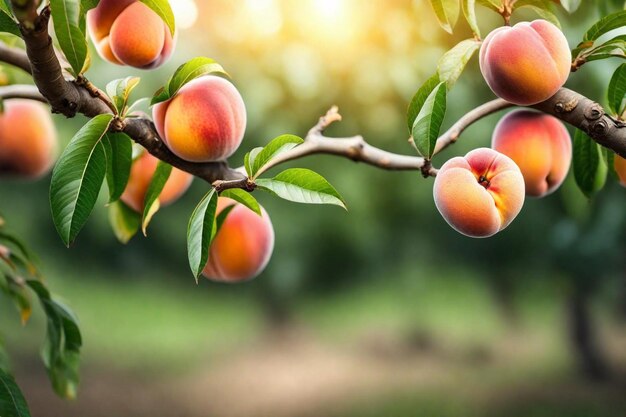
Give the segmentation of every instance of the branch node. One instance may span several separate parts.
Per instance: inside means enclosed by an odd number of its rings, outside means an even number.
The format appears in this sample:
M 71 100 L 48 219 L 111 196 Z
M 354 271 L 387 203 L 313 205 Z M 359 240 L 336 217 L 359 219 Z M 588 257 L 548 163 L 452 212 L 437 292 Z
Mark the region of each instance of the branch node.
M 587 109 L 586 109 L 584 114 L 586 119 L 590 121 L 594 121 L 599 119 L 603 117 L 605 114 L 604 109 L 597 103 L 592 103 L 594 104 Z

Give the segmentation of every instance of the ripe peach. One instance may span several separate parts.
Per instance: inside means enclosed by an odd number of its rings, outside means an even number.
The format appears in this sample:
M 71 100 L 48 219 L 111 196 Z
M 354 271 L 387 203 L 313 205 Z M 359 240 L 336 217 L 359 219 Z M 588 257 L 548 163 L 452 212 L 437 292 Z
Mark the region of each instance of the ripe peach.
M 209 249 L 209 260 L 203 272 L 206 277 L 215 281 L 231 283 L 246 281 L 256 277 L 263 271 L 271 257 L 274 245 L 274 231 L 270 218 L 263 208 L 261 217 L 248 208 L 228 198 L 220 197 L 218 201 L 218 213 L 230 206 L 234 205 Z
M 242 97 L 232 83 L 220 77 L 208 75 L 200 77 L 186 84 L 172 99 L 154 106 L 153 111 L 153 117 L 158 133 L 171 151 L 183 159 L 193 162 L 208 162 L 222 160 L 233 154 L 242 142 L 246 126 L 246 110 Z
M 158 67 L 170 57 L 175 42 L 169 29 L 163 21 L 154 11 L 144 4 L 136 0 L 100 0 L 98 6 L 88 12 L 87 17 L 89 31 L 99 53 L 103 58 L 115 64 L 132 66 L 137 68 L 148 69 Z
M 544 20 L 536 20 L 530 23 L 522 22 L 512 27 L 501 27 L 491 32 L 483 42 L 480 52 L 480 65 L 481 71 L 488 85 L 496 95 L 514 104 L 521 105 L 532 105 L 546 100 L 554 95 L 566 82 L 570 73 L 572 57 L 567 40 L 561 31 L 553 24 Z
M 615 155 L 614 162 L 614 168 L 618 176 L 621 185 L 625 187 L 626 187 L 626 159 L 619 156 L 620 155 Z
M 519 167 L 524 177 L 527 195 L 533 197 L 543 197 L 555 191 L 564 181 L 568 173 L 572 158 L 572 145 L 568 131 L 560 121 L 552 116 L 528 110 L 516 110 L 503 117 L 496 127 L 492 141 L 492 148 L 510 157 Z
M 28 100 L 15 99 L 4 101 L 4 111 L 0 116 L 0 172 L 33 178 L 39 177 L 49 172 L 55 160 L 58 146 L 56 131 L 48 109 L 40 103 Z
M 489 237 L 506 228 L 520 212 L 524 202 L 524 179 L 515 162 L 505 155 L 488 148 L 480 148 L 470 152 L 464 157 L 456 157 L 449 160 L 441 168 L 434 183 L 434 195 L 436 206 L 446 221 L 457 231 L 470 237 Z
M 147 191 L 157 167 L 158 159 L 146 152 L 145 152 L 133 162 L 129 180 L 126 188 L 120 199 L 134 210 L 141 213 L 144 209 L 144 202 Z M 177 200 L 189 187 L 193 179 L 192 175 L 173 167 L 170 176 L 159 198 L 161 206 L 169 204 Z

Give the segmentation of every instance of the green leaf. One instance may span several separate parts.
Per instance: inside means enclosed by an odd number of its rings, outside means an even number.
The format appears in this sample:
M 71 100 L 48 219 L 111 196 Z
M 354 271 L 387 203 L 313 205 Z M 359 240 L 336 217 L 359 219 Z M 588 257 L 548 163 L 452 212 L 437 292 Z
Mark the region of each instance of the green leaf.
M 449 33 L 452 33 L 455 25 L 458 19 L 459 11 L 459 0 L 430 0 L 432 6 L 438 21 L 440 25 L 443 29 Z
M 446 96 L 447 92 L 445 83 L 441 82 L 428 96 L 413 125 L 412 134 L 416 147 L 419 153 L 426 158 L 430 159 L 433 154 L 446 111 L 447 101 Z
M 0 32 L 6 32 L 20 37 L 22 36 L 19 28 L 18 24 L 11 14 L 6 12 L 4 11 L 0 11 Z
M 583 193 L 590 199 L 594 193 L 599 191 L 603 188 L 607 178 L 608 168 L 602 156 L 601 147 L 582 131 L 577 128 L 573 140 L 574 147 L 573 156 L 573 164 L 574 176 L 577 184 Z
M 62 154 L 53 171 L 50 189 L 50 197 L 53 220 L 56 228 L 65 245 L 69 246 L 75 239 L 89 217 L 94 207 L 105 176 L 107 163 L 104 147 L 101 142 L 102 137 L 106 134 L 113 118 L 112 114 L 103 114 L 93 118 L 76 134 Z
M 156 170 L 146 193 L 144 204 L 144 210 L 142 218 L 142 230 L 145 236 L 147 233 L 147 228 L 152 218 L 160 208 L 160 203 L 158 199 L 169 178 L 172 171 L 172 166 L 162 161 L 158 161 Z
M 467 39 L 459 43 L 454 47 L 443 55 L 438 64 L 439 81 L 447 83 L 449 90 L 454 85 L 462 73 L 469 61 L 477 50 L 480 48 L 481 42 L 474 39 Z
M 0 0 L 0 10 L 8 15 L 12 16 L 13 14 L 12 9 L 10 4 L 10 0 Z
M 477 4 L 479 4 L 484 7 L 486 7 L 494 11 L 498 12 L 498 11 L 501 6 L 502 5 L 501 0 L 477 0 Z
M 55 392 L 63 398 L 72 399 L 76 397 L 79 380 L 79 364 L 80 350 L 82 346 L 82 338 L 77 319 L 72 311 L 62 303 L 53 298 L 45 286 L 40 281 L 30 280 L 26 282 L 38 296 L 47 318 L 47 333 L 42 355 L 50 379 Z
M 132 139 L 123 133 L 109 133 L 104 136 L 102 141 L 105 151 L 107 163 L 106 179 L 109 191 L 109 204 L 119 200 L 127 185 L 130 176 L 132 161 Z
M 131 93 L 136 88 L 140 81 L 140 77 L 126 77 L 126 78 L 114 80 L 107 84 L 106 89 L 107 94 L 111 99 L 115 107 L 120 115 L 125 115 L 127 108 L 127 104 Z
M 13 377 L 8 374 L 4 370 L 0 369 L 0 416 L 5 417 L 30 417 L 30 413 L 25 399 Z
M 209 250 L 210 245 L 215 234 L 215 218 L 217 207 L 218 197 L 215 189 L 211 189 L 203 198 L 193 212 L 188 226 L 187 237 L 188 256 L 190 267 L 197 283 L 200 275 L 208 262 Z
M 162 20 L 166 23 L 173 37 L 176 30 L 175 17 L 168 0 L 139 0 L 153 10 L 156 14 L 160 16 Z M 137 22 L 138 24 L 141 22 Z
M 210 74 L 228 76 L 222 66 L 212 59 L 204 57 L 197 57 L 180 66 L 175 72 L 166 85 L 161 89 L 157 91 L 151 101 L 151 105 L 166 101 L 173 97 L 182 87 L 191 81 L 199 77 Z
M 426 100 L 431 93 L 440 83 L 439 74 L 435 74 L 426 81 L 419 89 L 414 96 L 408 108 L 407 113 L 408 130 L 411 133 L 416 119 Z
M 583 38 L 583 42 L 594 41 L 604 34 L 610 31 L 621 27 L 626 26 L 626 10 L 622 10 L 604 17 L 592 26 L 585 34 Z
M 481 36 L 476 16 L 475 8 L 476 4 L 476 0 L 462 0 L 461 2 L 462 10 L 466 20 L 468 23 L 474 34 L 480 38 Z
M 258 147 L 253 149 L 245 155 L 244 160 L 244 166 L 249 178 L 253 177 L 253 172 L 252 167 L 256 158 L 263 149 L 262 147 Z
M 534 11 L 539 17 L 552 23 L 559 28 L 561 28 L 560 22 L 558 18 L 555 14 L 553 4 L 548 0 L 528 0 L 523 2 L 521 1 L 516 4 L 516 9 L 524 8 L 528 8 Z
M 274 139 L 260 151 L 253 161 L 251 168 L 252 179 L 257 175 L 257 172 L 269 162 L 280 154 L 288 151 L 303 143 L 303 139 L 294 135 L 283 135 Z
M 623 103 L 626 96 L 626 64 L 621 64 L 614 73 L 610 81 L 608 89 L 608 105 L 614 115 L 618 116 L 622 114 L 624 110 Z
M 261 207 L 257 201 L 250 193 L 245 191 L 241 189 L 229 189 L 222 192 L 220 196 L 229 198 L 238 202 L 244 205 L 257 214 L 262 216 Z
M 121 200 L 113 203 L 109 206 L 109 221 L 112 227 L 114 233 L 119 242 L 126 244 L 135 236 L 141 226 L 141 215 L 129 207 L 123 202 Z
M 259 188 L 269 192 L 289 201 L 308 204 L 325 204 L 336 205 L 346 209 L 345 202 L 332 185 L 324 178 L 320 175 L 308 169 L 294 168 L 282 172 L 272 179 L 259 179 L 255 182 Z
M 78 0 L 50 0 L 51 12 L 53 20 L 56 37 L 63 52 L 72 69 L 75 76 L 81 75 L 86 65 L 88 50 L 86 37 L 79 25 L 80 17 L 80 5 Z

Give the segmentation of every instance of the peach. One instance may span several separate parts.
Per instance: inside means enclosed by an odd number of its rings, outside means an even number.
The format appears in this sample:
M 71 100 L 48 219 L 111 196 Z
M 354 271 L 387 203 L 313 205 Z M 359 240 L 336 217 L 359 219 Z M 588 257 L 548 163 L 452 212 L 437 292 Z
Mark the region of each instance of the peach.
M 524 179 L 520 170 L 512 159 L 498 152 L 488 148 L 480 148 L 470 152 L 464 157 L 456 157 L 449 160 L 441 167 L 434 183 L 434 197 L 436 206 L 449 225 L 459 232 L 470 237 L 489 237 L 506 228 L 520 212 L 525 198 Z
M 241 144 L 246 129 L 246 110 L 242 97 L 232 83 L 221 77 L 208 75 L 200 77 L 183 86 L 175 96 L 168 101 L 155 105 L 153 109 L 153 117 L 157 130 L 164 142 L 172 152 L 181 158 L 193 162 L 209 162 L 222 160 L 233 154 Z
M 230 206 L 235 205 L 226 218 L 220 230 L 209 248 L 209 259 L 203 273 L 209 279 L 220 282 L 235 283 L 246 281 L 256 277 L 263 271 L 271 257 L 274 245 L 274 230 L 270 219 L 266 211 L 262 208 L 262 217 L 245 206 L 225 197 L 219 197 L 217 213 Z
M 0 116 L 0 172 L 33 178 L 38 178 L 49 172 L 56 158 L 58 146 L 56 131 L 49 111 L 43 104 L 29 100 L 15 99 L 4 101 L 4 111 Z
M 516 110 L 503 117 L 496 127 L 493 135 L 492 144 L 493 149 L 510 157 L 519 167 L 524 177 L 526 190 L 526 195 L 533 197 L 543 197 L 553 192 L 562 184 L 566 177 L 572 161 L 572 144 L 568 131 L 560 121 L 552 116 L 528 110 Z
M 561 31 L 553 24 L 544 20 L 536 20 L 530 23 L 522 22 L 512 27 L 501 27 L 491 32 L 483 42 L 480 52 L 480 68 L 485 80 L 493 92 L 501 98 L 517 105 L 532 105 L 546 100 L 554 95 L 566 82 L 570 73 L 572 56 L 567 40 Z
M 618 155 L 615 155 L 614 160 L 614 168 L 617 175 L 619 179 L 620 184 L 625 187 L 626 187 L 626 159 Z
M 105 60 L 120 65 L 127 65 L 143 69 L 148 69 L 157 67 L 164 63 L 171 55 L 175 41 L 168 27 L 154 11 L 144 4 L 136 0 L 100 0 L 98 6 L 88 12 L 87 17 L 89 32 L 95 43 L 97 51 Z
M 147 152 L 144 151 L 142 155 L 135 159 L 131 168 L 131 172 L 127 186 L 120 199 L 134 210 L 141 213 L 144 209 L 144 203 L 147 191 L 157 167 L 158 159 Z M 176 168 L 172 168 L 171 174 L 162 191 L 159 198 L 161 206 L 172 203 L 182 196 L 189 187 L 193 179 L 192 175 L 180 170 Z

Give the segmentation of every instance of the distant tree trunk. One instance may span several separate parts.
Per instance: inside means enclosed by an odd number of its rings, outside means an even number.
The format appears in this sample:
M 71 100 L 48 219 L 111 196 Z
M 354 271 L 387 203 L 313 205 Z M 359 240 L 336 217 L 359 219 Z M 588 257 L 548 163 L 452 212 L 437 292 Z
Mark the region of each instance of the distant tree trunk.
M 617 308 L 618 308 L 617 315 L 618 313 L 618 319 L 622 322 L 626 323 L 626 270 L 622 277 L 621 284 Z
M 581 370 L 586 377 L 598 381 L 603 381 L 610 378 L 610 368 L 604 353 L 599 344 L 596 330 L 594 326 L 590 309 L 588 294 L 581 290 L 576 290 L 570 297 L 568 301 L 569 325 L 570 337 L 573 349 Z
M 515 294 L 516 290 L 514 280 L 510 275 L 503 273 L 497 273 L 491 272 L 490 281 L 490 287 L 493 293 L 496 305 L 503 317 L 505 322 L 513 329 L 519 328 L 520 322 L 519 312 L 518 311 L 515 304 Z

